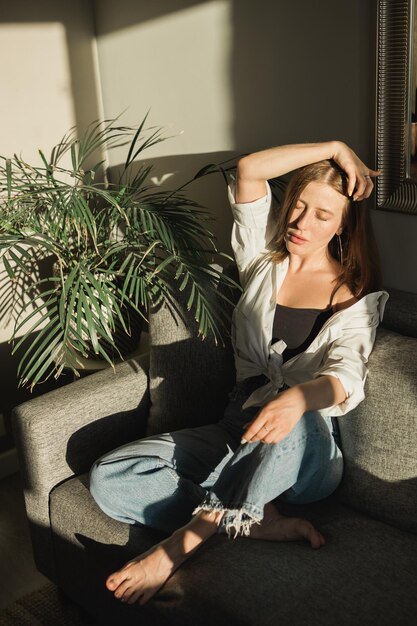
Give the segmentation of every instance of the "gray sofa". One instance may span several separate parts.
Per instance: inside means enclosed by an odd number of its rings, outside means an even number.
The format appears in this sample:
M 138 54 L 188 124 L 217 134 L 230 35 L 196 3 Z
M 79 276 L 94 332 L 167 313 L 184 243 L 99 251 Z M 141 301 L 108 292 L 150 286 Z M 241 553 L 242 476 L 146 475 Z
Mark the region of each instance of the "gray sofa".
M 310 505 L 281 507 L 282 513 L 302 515 L 314 522 L 326 537 L 326 546 L 316 551 L 304 542 L 274 543 L 215 535 L 169 579 L 148 605 L 131 607 L 118 603 L 103 585 L 108 574 L 164 537 L 160 532 L 116 522 L 100 511 L 88 492 L 88 471 L 94 460 L 105 452 L 147 434 L 207 423 L 220 418 L 235 380 L 231 346 L 220 347 L 196 337 L 196 326 L 180 297 L 177 307 L 162 307 L 150 315 L 150 356 L 122 363 L 116 369 L 99 372 L 18 406 L 14 411 L 13 424 L 25 487 L 25 498 L 37 568 L 102 624 L 254 626 L 304 626 L 343 625 L 416 626 L 417 614 L 417 296 L 391 290 L 383 326 L 379 327 L 375 347 L 370 359 L 365 402 L 339 421 L 346 468 L 340 488 L 326 500 Z

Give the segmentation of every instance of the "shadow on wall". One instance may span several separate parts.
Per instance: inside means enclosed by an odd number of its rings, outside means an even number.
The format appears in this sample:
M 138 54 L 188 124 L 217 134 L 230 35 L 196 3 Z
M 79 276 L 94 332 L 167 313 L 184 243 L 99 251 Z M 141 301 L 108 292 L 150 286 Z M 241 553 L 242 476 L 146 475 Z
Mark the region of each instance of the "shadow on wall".
M 375 0 L 354 0 L 348 3 L 335 3 L 331 0 L 308 3 L 292 3 L 284 1 L 259 0 L 256 5 L 250 0 L 229 0 L 232 41 L 229 65 L 232 119 L 231 134 L 235 149 L 252 151 L 279 144 L 339 139 L 347 142 L 362 152 L 364 158 L 373 157 L 375 94 L 374 86 L 376 26 L 377 16 Z M 120 0 L 116 8 L 112 0 L 95 0 L 96 33 L 99 37 L 205 3 L 208 0 L 160 0 L 154 3 L 139 3 L 134 0 Z M 127 100 L 130 93 L 127 85 Z
M 228 160 L 224 167 L 236 163 L 236 154 L 229 151 L 180 155 L 173 155 L 137 161 L 137 167 L 144 165 L 152 165 L 152 170 L 149 176 L 149 183 L 155 186 L 151 191 L 168 190 L 175 190 L 190 180 L 204 167 L 209 164 L 218 164 Z M 183 193 L 206 208 L 215 221 L 207 223 L 207 228 L 215 234 L 218 249 L 231 255 L 230 236 L 233 222 L 228 199 L 226 183 L 221 173 L 214 173 L 202 177 L 192 182 L 184 188 Z M 110 168 L 109 178 L 112 183 L 117 183 L 119 166 Z

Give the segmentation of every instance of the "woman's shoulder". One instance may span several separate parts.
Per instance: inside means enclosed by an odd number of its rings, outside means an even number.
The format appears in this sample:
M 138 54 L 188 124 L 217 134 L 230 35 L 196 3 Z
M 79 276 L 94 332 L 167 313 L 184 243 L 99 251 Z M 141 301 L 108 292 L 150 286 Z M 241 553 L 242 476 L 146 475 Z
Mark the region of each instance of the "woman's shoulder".
M 336 312 L 348 308 L 359 301 L 352 292 L 349 287 L 346 283 L 342 283 L 341 285 L 337 287 L 333 295 L 332 300 L 332 304 L 334 312 Z
M 357 315 L 366 315 L 382 320 L 386 303 L 390 295 L 384 290 L 370 292 L 359 298 L 355 297 L 354 295 L 346 284 L 342 284 L 335 293 L 332 304 L 335 312 L 350 308 L 353 305 L 358 304 L 354 307 Z

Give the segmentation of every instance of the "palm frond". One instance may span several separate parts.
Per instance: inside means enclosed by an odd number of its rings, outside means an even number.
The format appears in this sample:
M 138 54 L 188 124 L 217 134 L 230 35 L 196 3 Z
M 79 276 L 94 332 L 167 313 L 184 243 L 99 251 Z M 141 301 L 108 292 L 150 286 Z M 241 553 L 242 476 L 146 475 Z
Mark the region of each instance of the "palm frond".
M 113 366 L 115 357 L 121 357 L 115 333 L 132 334 L 131 312 L 146 320 L 149 307 L 174 298 L 178 291 L 187 290 L 186 302 L 197 322 L 199 335 L 203 338 L 211 335 L 217 342 L 230 332 L 230 310 L 233 304 L 229 291 L 239 286 L 211 266 L 209 261 L 214 258 L 225 261 L 233 258 L 218 250 L 211 224 L 214 220 L 208 209 L 188 196 L 183 190 L 192 181 L 216 173 L 226 179 L 232 169 L 229 162 L 204 166 L 188 183 L 172 191 L 156 190 L 148 181 L 153 166 L 137 162 L 147 149 L 167 139 L 161 127 L 148 125 L 149 110 L 137 127 L 123 126 L 117 119 L 93 121 L 79 137 L 75 128 L 70 129 L 52 150 L 49 158 L 39 149 L 39 164 L 32 165 L 16 154 L 10 159 L 0 155 L 0 255 L 14 291 L 1 292 L 3 302 L 14 307 L 16 321 L 12 339 L 14 352 L 25 351 L 19 367 L 20 384 L 32 386 L 68 368 L 78 375 L 82 357 L 95 355 Z M 117 185 L 101 179 L 105 163 L 101 151 L 127 145 L 127 152 Z M 52 267 L 51 274 L 27 287 L 35 265 L 41 259 Z M 101 155 L 96 163 L 86 166 L 87 160 L 97 153 Z M 23 299 L 18 297 L 18 289 L 27 291 Z

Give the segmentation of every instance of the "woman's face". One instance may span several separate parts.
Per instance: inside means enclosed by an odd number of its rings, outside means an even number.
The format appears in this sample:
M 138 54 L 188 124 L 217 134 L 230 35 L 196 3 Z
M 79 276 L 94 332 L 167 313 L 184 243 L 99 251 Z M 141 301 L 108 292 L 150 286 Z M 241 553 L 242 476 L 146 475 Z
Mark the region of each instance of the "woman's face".
M 342 220 L 347 201 L 346 197 L 339 193 L 328 184 L 319 182 L 310 182 L 303 190 L 294 208 L 290 214 L 286 238 L 286 245 L 289 252 L 304 256 L 321 250 L 325 252 L 330 241 L 336 233 L 340 234 L 342 230 Z

